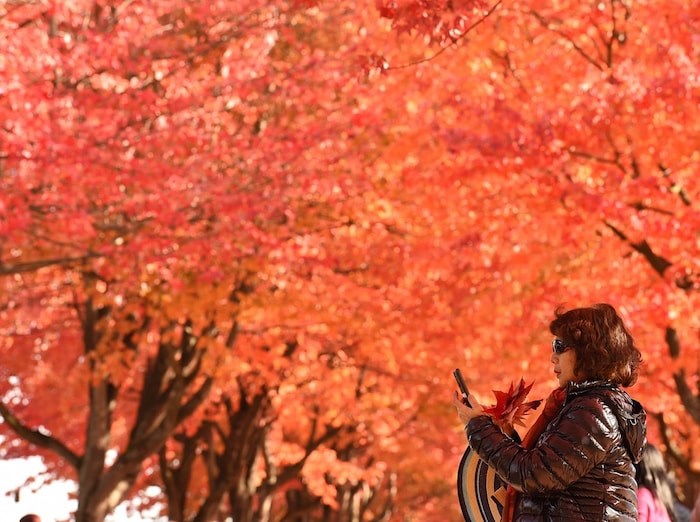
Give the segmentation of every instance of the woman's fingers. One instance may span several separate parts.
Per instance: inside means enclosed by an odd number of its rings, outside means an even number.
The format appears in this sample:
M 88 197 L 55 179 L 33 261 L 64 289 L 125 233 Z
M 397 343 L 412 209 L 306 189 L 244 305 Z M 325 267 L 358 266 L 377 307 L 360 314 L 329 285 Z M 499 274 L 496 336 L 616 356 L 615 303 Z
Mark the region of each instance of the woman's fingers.
M 476 398 L 470 394 L 468 397 L 469 401 L 472 406 L 472 408 L 482 410 L 483 408 L 482 406 Z
M 452 398 L 452 402 L 454 406 L 458 409 L 458 411 L 462 408 L 468 408 L 468 407 L 464 402 L 461 393 L 455 391 L 453 394 Z

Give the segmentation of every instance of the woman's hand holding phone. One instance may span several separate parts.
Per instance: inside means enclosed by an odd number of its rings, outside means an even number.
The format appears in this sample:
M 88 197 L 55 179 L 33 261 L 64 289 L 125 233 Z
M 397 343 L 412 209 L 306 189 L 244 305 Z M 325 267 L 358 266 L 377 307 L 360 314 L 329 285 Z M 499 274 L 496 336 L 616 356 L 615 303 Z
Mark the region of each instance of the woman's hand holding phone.
M 453 375 L 462 394 L 462 399 L 464 403 L 468 406 L 470 406 L 469 397 L 469 391 L 466 383 L 460 369 L 458 368 L 453 371 Z
M 453 375 L 460 389 L 460 392 L 455 391 L 452 398 L 452 402 L 456 409 L 460 419 L 466 427 L 470 420 L 475 417 L 483 414 L 483 408 L 474 398 L 470 396 L 468 388 L 459 369 L 455 369 Z

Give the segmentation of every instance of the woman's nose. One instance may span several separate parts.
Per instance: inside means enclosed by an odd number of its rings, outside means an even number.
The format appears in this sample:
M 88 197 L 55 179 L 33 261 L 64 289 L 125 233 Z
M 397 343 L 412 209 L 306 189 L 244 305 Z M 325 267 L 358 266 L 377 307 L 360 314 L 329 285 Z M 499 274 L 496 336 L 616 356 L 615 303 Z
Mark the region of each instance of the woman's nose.
M 556 353 L 552 352 L 552 354 L 550 358 L 550 362 L 553 364 L 556 364 L 558 361 L 558 356 Z

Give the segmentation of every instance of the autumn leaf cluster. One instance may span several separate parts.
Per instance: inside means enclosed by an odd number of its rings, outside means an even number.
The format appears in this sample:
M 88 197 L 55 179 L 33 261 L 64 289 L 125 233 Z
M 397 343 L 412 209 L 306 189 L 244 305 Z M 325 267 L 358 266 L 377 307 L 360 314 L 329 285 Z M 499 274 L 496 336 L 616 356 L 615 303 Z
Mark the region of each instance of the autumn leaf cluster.
M 356 2 L 229 0 L 195 3 L 172 0 L 129 2 L 41 0 L 0 5 L 0 32 L 5 43 L 0 68 L 0 452 L 4 458 L 40 454 L 51 478 L 71 478 L 79 484 L 77 521 L 101 519 L 120 502 L 160 506 L 171 520 L 241 519 L 296 520 L 300 513 L 323 520 L 442 520 L 459 515 L 454 488 L 456 466 L 466 443 L 449 403 L 452 368 L 462 367 L 472 392 L 482 397 L 524 375 L 518 386 L 496 399 L 498 413 L 514 423 L 532 406 L 524 396 L 546 397 L 556 384 L 550 369 L 547 326 L 555 308 L 609 301 L 619 309 L 644 356 L 643 374 L 631 392 L 650 411 L 650 439 L 664 448 L 677 473 L 682 499 L 700 491 L 699 317 L 700 215 L 697 12 L 683 0 L 583 3 L 573 0 L 510 2 L 400 0 Z

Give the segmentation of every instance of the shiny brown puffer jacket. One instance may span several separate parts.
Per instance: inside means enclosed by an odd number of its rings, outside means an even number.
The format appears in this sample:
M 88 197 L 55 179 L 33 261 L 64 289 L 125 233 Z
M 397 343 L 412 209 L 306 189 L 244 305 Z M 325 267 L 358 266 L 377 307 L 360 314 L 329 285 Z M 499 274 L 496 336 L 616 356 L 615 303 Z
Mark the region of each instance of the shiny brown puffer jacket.
M 616 385 L 602 381 L 569 384 L 565 401 L 559 414 L 546 428 L 533 449 L 527 450 L 504 434 L 488 416 L 480 416 L 471 420 L 468 426 L 469 443 L 473 450 L 509 484 L 521 492 L 519 503 L 515 507 L 515 521 L 636 521 L 638 517 L 634 463 L 639 462 L 646 440 L 646 414 L 642 406 Z

